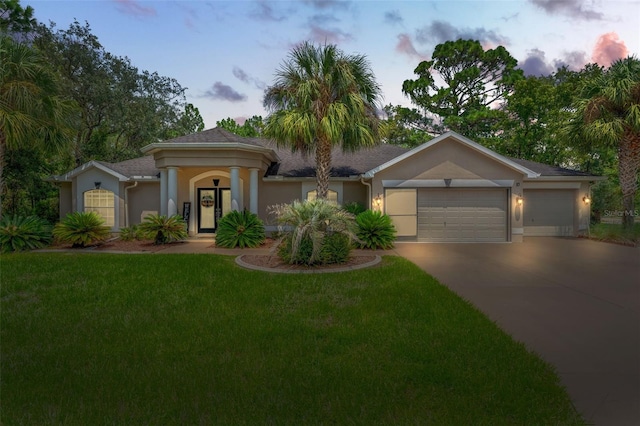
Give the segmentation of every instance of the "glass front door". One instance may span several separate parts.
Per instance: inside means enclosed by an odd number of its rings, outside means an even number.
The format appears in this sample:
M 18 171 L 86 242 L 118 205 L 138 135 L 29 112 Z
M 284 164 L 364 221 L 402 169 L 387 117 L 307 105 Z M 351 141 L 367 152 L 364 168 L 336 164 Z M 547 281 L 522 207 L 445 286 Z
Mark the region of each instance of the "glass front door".
M 231 210 L 231 196 L 230 189 L 226 188 L 198 188 L 198 233 L 215 233 L 217 227 L 217 223 L 219 219 Z

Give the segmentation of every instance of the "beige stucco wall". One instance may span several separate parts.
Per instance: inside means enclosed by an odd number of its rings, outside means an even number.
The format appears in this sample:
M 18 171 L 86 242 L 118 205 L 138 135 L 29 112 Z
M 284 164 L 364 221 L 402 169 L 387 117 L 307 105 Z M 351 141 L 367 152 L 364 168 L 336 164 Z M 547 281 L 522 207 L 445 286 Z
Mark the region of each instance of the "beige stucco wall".
M 523 223 L 522 206 L 517 205 L 516 199 L 522 196 L 522 185 L 524 174 L 506 165 L 451 138 L 448 138 L 405 159 L 377 173 L 372 180 L 372 197 L 381 196 L 382 202 L 380 208 L 385 212 L 383 180 L 406 181 L 422 181 L 425 185 L 433 187 L 446 187 L 444 179 L 452 179 L 451 187 L 459 187 L 455 180 L 477 181 L 486 187 L 505 187 L 509 192 L 510 201 L 508 207 L 509 226 L 508 233 L 508 240 L 516 242 L 522 241 L 523 233 Z M 408 183 L 406 187 L 412 187 Z
M 143 212 L 159 214 L 160 210 L 160 185 L 158 181 L 151 182 L 138 182 L 137 186 L 133 187 L 133 183 L 128 182 L 126 186 L 130 187 L 127 198 L 129 215 L 129 226 L 135 225 L 141 223 Z
M 73 203 L 72 182 L 64 182 L 59 184 L 59 215 L 61 220 L 68 214 L 74 211 L 73 207 Z
M 368 207 L 367 194 L 367 187 L 358 181 L 348 181 L 343 183 L 343 204 L 347 204 L 353 202 L 357 202 L 362 205 L 366 208 Z

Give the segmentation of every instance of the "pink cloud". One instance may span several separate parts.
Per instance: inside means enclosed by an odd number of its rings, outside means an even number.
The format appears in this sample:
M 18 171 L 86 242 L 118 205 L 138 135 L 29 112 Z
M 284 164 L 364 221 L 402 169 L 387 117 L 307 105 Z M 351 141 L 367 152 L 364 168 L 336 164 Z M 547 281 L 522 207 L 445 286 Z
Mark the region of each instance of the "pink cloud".
M 319 43 L 334 44 L 338 44 L 342 42 L 347 42 L 352 40 L 353 36 L 350 34 L 338 29 L 328 29 L 322 28 L 316 25 L 311 25 L 309 37 L 308 38 L 314 41 Z
M 427 60 L 428 58 L 417 51 L 414 46 L 410 36 L 404 33 L 397 35 L 398 41 L 395 48 L 396 52 L 404 54 L 412 58 L 416 58 L 420 60 Z
M 602 66 L 608 67 L 615 61 L 623 58 L 627 56 L 629 52 L 625 44 L 614 31 L 600 36 L 594 48 L 592 55 L 592 61 L 597 63 Z
M 114 0 L 118 5 L 118 9 L 123 13 L 138 17 L 142 17 L 157 16 L 157 11 L 152 7 L 147 7 L 143 6 L 136 0 Z

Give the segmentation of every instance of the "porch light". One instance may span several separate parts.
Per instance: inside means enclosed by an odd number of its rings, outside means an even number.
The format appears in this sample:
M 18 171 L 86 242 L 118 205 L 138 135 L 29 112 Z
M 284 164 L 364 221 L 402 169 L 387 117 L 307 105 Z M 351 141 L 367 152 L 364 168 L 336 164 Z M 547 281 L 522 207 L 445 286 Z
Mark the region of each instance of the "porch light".
M 591 199 L 589 195 L 585 195 L 582 199 L 585 204 L 590 204 L 592 200 Z
M 378 207 L 380 207 L 382 200 L 380 194 L 378 194 L 374 199 L 374 204 Z
M 518 196 L 517 198 L 516 196 L 516 201 L 517 205 L 522 206 L 523 204 L 523 198 Z
M 98 182 L 94 182 L 94 186 L 96 190 L 100 189 L 101 187 L 101 182 L 97 181 Z
M 217 188 L 219 184 L 220 180 L 221 179 L 213 179 L 213 183 L 214 187 L 216 187 Z

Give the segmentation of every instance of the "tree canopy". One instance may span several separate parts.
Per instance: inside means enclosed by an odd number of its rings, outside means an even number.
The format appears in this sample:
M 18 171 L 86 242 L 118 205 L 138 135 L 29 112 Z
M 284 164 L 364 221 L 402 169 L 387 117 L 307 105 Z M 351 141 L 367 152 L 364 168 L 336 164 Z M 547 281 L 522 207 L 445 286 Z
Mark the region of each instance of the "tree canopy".
M 288 146 L 294 151 L 316 155 L 317 198 L 326 198 L 331 170 L 331 159 L 332 149 L 337 146 L 347 151 L 353 151 L 365 146 L 371 146 L 379 142 L 379 120 L 376 114 L 376 104 L 380 95 L 380 90 L 366 57 L 362 55 L 347 55 L 334 45 L 317 46 L 306 42 L 292 49 L 287 60 L 276 73 L 275 82 L 265 92 L 264 105 L 270 112 L 264 128 L 264 136 L 274 139 L 279 145 Z

